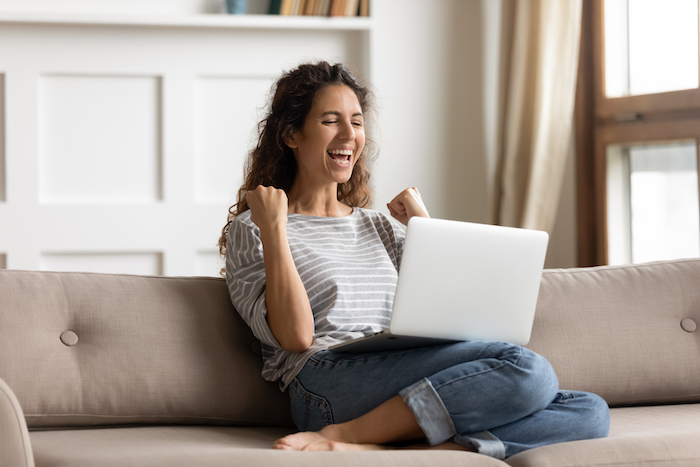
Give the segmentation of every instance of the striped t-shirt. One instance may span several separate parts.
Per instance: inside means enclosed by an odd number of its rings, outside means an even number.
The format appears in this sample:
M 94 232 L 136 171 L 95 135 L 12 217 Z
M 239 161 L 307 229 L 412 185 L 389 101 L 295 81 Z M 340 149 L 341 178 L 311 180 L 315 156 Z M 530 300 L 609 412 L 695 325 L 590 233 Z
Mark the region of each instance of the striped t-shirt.
M 292 381 L 311 355 L 332 345 L 388 328 L 397 280 L 405 233 L 397 222 L 376 211 L 354 207 L 352 215 L 341 217 L 316 217 L 289 213 L 287 227 L 288 239 L 295 264 L 308 295 L 315 322 L 314 338 L 310 349 L 300 353 L 291 353 L 283 350 L 268 326 L 265 296 L 266 280 L 262 244 L 258 227 L 251 221 L 250 209 L 236 217 L 230 225 L 226 251 L 226 278 L 232 303 L 262 344 L 263 367 L 262 376 L 269 381 L 279 381 L 283 390 Z

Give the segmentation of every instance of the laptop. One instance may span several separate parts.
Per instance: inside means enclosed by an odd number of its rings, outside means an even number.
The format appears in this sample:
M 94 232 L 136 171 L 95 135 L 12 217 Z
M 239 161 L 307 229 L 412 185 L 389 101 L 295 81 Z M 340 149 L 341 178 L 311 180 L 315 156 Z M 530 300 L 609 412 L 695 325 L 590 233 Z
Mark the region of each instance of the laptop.
M 468 340 L 489 341 L 501 341 L 521 345 L 527 344 L 530 339 L 549 236 L 547 232 L 499 226 L 419 217 L 409 219 L 389 329 L 382 332 L 349 341 L 330 347 L 331 351 L 357 353 L 414 348 Z

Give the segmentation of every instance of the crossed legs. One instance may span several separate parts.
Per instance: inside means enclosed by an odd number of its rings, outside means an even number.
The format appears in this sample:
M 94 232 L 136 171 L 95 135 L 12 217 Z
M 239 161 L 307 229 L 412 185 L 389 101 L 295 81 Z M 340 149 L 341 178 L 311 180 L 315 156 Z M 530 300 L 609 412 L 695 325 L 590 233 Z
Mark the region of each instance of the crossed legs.
M 388 449 L 387 443 L 409 440 L 420 442 L 426 438 L 431 447 L 443 449 L 474 449 L 498 457 L 510 456 L 516 452 L 543 444 L 606 435 L 607 407 L 598 397 L 584 393 L 566 392 L 568 398 L 557 392 L 556 377 L 545 359 L 525 349 L 505 344 L 470 343 L 435 348 L 354 356 L 342 356 L 321 352 L 313 357 L 290 388 L 295 422 L 302 432 L 279 439 L 273 447 L 277 449 L 308 450 L 345 450 Z M 571 429 L 572 423 L 591 429 Z

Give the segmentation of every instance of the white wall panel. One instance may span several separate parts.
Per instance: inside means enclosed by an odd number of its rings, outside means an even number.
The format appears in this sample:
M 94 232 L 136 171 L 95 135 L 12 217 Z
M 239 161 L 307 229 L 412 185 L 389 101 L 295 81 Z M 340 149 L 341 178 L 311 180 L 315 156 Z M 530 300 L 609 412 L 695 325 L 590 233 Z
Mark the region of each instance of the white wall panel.
M 263 116 L 263 109 L 274 77 L 252 78 L 198 78 L 195 88 L 195 172 L 196 182 L 195 186 L 196 200 L 200 202 L 232 202 L 242 182 L 243 165 L 247 154 L 256 141 L 256 124 Z
M 6 122 L 5 115 L 5 75 L 0 73 L 0 202 L 5 201 L 6 199 L 6 163 L 5 154 L 6 150 L 5 137 L 6 132 L 5 123 Z
M 53 271 L 64 271 L 112 273 L 148 275 L 160 275 L 163 271 L 163 263 L 162 254 L 158 253 L 43 253 L 40 259 L 40 270 Z
M 223 260 L 215 249 L 210 251 L 201 251 L 197 253 L 195 264 L 195 275 L 200 276 L 209 276 L 220 277 L 220 271 L 225 265 Z
M 115 203 L 152 202 L 161 198 L 160 125 L 160 79 L 156 77 L 43 75 L 39 79 L 39 137 L 40 203 Z
M 4 75 L 6 122 L 4 165 L 6 201 L 0 200 L 0 251 L 9 269 L 72 270 L 144 274 L 217 276 L 222 265 L 215 246 L 227 216 L 227 210 L 241 182 L 241 168 L 272 81 L 285 70 L 307 60 L 342 61 L 359 70 L 368 72 L 368 22 L 297 18 L 299 22 L 280 17 L 219 18 L 211 23 L 206 15 L 186 17 L 167 25 L 141 18 L 103 25 L 114 18 L 107 15 L 83 22 L 84 16 L 5 20 L 0 29 L 0 75 Z

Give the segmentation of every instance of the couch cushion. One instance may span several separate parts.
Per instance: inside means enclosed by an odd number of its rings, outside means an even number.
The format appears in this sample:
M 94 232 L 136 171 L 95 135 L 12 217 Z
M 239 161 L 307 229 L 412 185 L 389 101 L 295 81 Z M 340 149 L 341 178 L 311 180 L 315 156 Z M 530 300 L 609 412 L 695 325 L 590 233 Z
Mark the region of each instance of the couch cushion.
M 700 460 L 700 404 L 618 408 L 611 410 L 611 429 L 609 438 L 564 443 L 542 447 L 520 453 L 510 458 L 506 462 L 514 467 L 595 466 L 635 467 L 640 466 L 668 467 L 697 466 Z
M 691 321 L 700 324 L 700 258 L 635 265 L 544 271 L 532 337 L 529 347 L 548 358 L 558 374 L 562 388 L 590 391 L 599 394 L 611 405 L 700 401 L 700 330 L 692 330 Z
M 58 273 L 0 270 L 0 375 L 14 391 L 21 404 L 30 427 L 135 423 L 197 423 L 292 426 L 287 396 L 274 385 L 261 379 L 261 357 L 253 351 L 259 345 L 231 305 L 225 282 L 214 278 L 177 278 L 75 273 Z
M 213 467 L 247 467 L 251 466 L 318 467 L 368 466 L 433 467 L 437 466 L 506 467 L 501 461 L 478 454 L 460 451 L 333 452 L 290 452 L 269 449 L 273 441 L 289 431 L 271 428 L 190 427 L 141 427 L 137 428 L 101 428 L 82 430 L 43 431 L 30 433 L 37 467 Z

